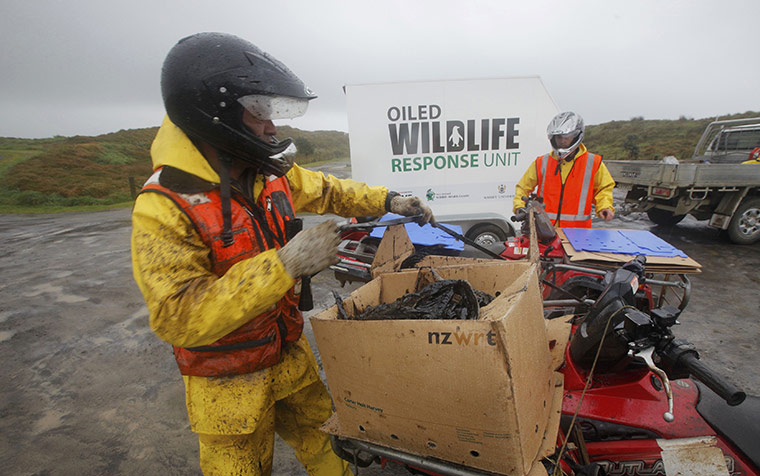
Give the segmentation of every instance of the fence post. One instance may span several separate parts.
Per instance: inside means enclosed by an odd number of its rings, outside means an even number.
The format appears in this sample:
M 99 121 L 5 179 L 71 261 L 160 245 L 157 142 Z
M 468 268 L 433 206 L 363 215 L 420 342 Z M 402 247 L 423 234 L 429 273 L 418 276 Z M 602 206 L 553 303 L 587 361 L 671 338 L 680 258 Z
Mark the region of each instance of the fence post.
M 128 178 L 129 182 L 130 192 L 132 199 L 132 200 L 136 200 L 137 192 L 136 194 L 135 180 L 133 176 L 129 176 Z

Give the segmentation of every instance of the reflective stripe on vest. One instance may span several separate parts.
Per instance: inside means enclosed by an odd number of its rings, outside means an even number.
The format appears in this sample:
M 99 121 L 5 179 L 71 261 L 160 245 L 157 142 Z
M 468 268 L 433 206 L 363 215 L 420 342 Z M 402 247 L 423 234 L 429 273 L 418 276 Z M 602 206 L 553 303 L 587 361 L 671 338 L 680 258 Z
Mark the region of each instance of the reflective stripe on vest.
M 295 218 L 289 185 L 284 177 L 266 182 L 254 209 L 244 206 L 236 199 L 231 200 L 233 244 L 225 247 L 222 239 L 223 223 L 219 189 L 207 193 L 181 194 L 162 186 L 152 177 L 140 192 L 159 193 L 171 199 L 188 217 L 210 251 L 212 273 L 222 277 L 232 265 L 268 249 L 279 248 L 285 244 L 285 222 Z M 272 308 L 257 316 L 253 316 L 246 324 L 211 344 L 189 348 L 174 347 L 174 355 L 182 375 L 203 376 L 207 377 L 236 375 L 254 372 L 271 366 L 280 361 L 283 342 L 295 342 L 301 335 L 303 324 L 301 312 L 297 308 L 297 299 L 292 288 Z
M 575 187 L 569 190 L 562 187 L 561 174 L 551 175 L 547 173 L 550 160 L 549 154 L 537 158 L 538 188 L 539 196 L 544 198 L 544 205 L 548 215 L 552 218 L 554 225 L 559 217 L 559 226 L 572 227 L 591 227 L 591 206 L 593 202 L 593 179 L 601 161 L 601 157 L 588 152 L 576 158 L 571 170 L 566 179 L 565 186 Z M 583 168 L 579 189 L 577 184 L 572 182 L 568 185 L 567 181 L 575 171 L 576 165 Z M 545 194 L 548 183 L 562 191 L 556 202 L 553 194 Z M 562 213 L 557 217 L 561 201 L 562 211 L 571 211 L 571 213 Z
M 544 187 L 547 167 L 548 161 L 549 163 L 550 154 L 545 154 L 541 159 L 542 166 L 541 169 L 541 173 L 539 177 L 540 186 L 539 187 L 539 196 L 544 198 Z

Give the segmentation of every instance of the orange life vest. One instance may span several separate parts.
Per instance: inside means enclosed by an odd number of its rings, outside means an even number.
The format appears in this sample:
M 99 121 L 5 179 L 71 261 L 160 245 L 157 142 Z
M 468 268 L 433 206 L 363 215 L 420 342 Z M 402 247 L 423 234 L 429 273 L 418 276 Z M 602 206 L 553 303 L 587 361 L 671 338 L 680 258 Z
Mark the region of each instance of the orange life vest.
M 592 205 L 595 192 L 594 187 L 594 178 L 601 164 L 602 156 L 586 152 L 575 159 L 570 172 L 564 183 L 559 170 L 558 162 L 547 154 L 536 159 L 536 163 L 538 182 L 538 195 L 544 199 L 545 210 L 555 226 L 575 228 L 591 228 L 592 220 Z
M 282 247 L 286 242 L 285 222 L 295 219 L 290 186 L 285 176 L 266 182 L 255 207 L 243 205 L 244 199 L 234 193 L 231 202 L 233 244 L 225 246 L 222 239 L 223 225 L 221 198 L 219 189 L 201 193 L 185 194 L 175 192 L 150 179 L 141 192 L 159 193 L 168 197 L 187 215 L 209 250 L 213 273 L 221 277 L 234 264 L 269 249 Z M 303 317 L 297 306 L 297 301 L 292 288 L 272 308 L 250 320 L 244 325 L 213 343 L 205 346 L 186 348 L 174 346 L 174 355 L 182 375 L 202 376 L 207 377 L 236 375 L 254 372 L 271 366 L 279 362 L 283 343 L 298 341 L 303 329 Z

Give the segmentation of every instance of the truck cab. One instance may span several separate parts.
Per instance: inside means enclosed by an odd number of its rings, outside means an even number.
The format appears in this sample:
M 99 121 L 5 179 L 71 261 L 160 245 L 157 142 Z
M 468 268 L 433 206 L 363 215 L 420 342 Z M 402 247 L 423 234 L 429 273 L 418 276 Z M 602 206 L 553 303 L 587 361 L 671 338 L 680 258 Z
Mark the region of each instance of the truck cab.
M 694 159 L 704 162 L 713 163 L 740 163 L 747 160 L 749 153 L 756 147 L 760 146 L 760 123 L 741 124 L 737 125 L 725 124 L 721 121 L 717 121 L 710 124 L 703 135 L 698 146 L 695 150 Z

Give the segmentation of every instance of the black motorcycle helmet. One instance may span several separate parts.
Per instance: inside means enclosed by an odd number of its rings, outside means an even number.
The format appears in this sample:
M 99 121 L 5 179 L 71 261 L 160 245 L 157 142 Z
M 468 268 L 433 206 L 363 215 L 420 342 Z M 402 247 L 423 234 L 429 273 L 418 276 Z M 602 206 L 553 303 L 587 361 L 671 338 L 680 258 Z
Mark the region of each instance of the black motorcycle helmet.
M 267 120 L 299 117 L 305 113 L 309 101 L 317 96 L 283 64 L 251 43 L 233 35 L 222 33 L 199 33 L 180 40 L 169 52 L 163 64 L 161 82 L 163 100 L 169 118 L 192 139 L 200 139 L 210 144 L 228 159 L 237 159 L 255 165 L 262 173 L 283 176 L 292 165 L 283 153 L 292 143 L 292 139 L 277 141 L 273 136 L 268 142 L 257 137 L 242 123 L 243 110 L 247 109 L 256 119 Z

